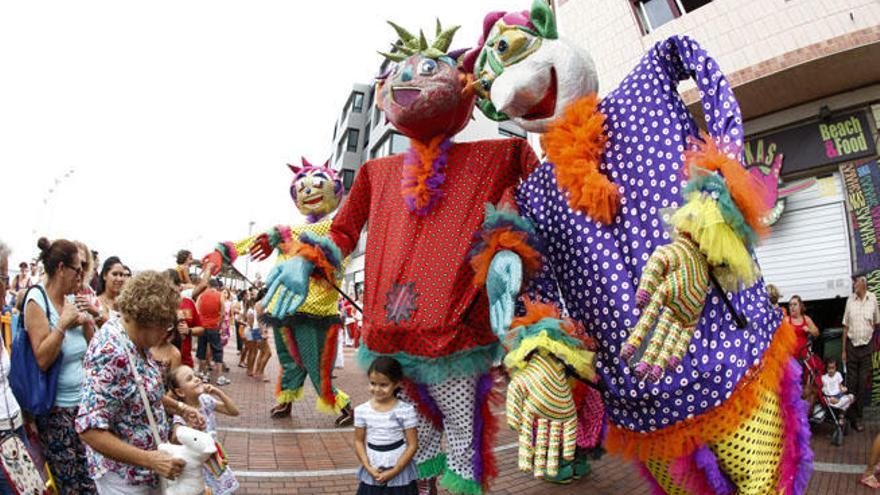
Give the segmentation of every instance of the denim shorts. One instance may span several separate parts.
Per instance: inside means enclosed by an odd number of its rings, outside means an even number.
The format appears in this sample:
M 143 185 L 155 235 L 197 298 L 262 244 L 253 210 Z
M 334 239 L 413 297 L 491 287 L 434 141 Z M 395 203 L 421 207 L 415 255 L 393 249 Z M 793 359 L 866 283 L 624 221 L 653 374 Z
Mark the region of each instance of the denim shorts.
M 205 360 L 207 353 L 207 347 L 210 346 L 212 354 L 212 358 L 213 362 L 222 362 L 223 358 L 223 353 L 221 341 L 220 330 L 218 329 L 205 329 L 203 334 L 197 338 L 197 346 L 196 357 L 200 360 Z

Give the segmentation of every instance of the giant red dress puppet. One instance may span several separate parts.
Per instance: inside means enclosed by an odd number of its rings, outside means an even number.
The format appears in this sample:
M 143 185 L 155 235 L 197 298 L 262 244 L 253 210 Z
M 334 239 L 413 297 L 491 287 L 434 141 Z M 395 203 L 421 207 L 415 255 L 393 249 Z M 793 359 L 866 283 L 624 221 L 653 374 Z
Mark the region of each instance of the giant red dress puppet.
M 419 445 L 416 460 L 422 480 L 441 477 L 441 485 L 455 493 L 481 493 L 495 472 L 491 440 L 495 430 L 488 400 L 492 386 L 491 365 L 501 357 L 501 346 L 489 323 L 490 298 L 519 292 L 523 265 L 527 274 L 537 263 L 530 227 L 509 210 L 492 208 L 512 199 L 512 188 L 539 163 L 526 141 L 517 139 L 456 143 L 451 138 L 468 124 L 474 109 L 474 94 L 468 91 L 468 79 L 447 51 L 454 29 L 441 31 L 439 25 L 434 43 L 394 25 L 401 40 L 397 52 L 386 55 L 397 63 L 377 86 L 377 101 L 389 121 L 411 140 L 411 148 L 403 154 L 370 160 L 362 165 L 350 192 L 325 238 L 303 233 L 298 254 L 274 269 L 267 279 L 269 299 L 279 292 L 285 293 L 277 311 L 289 312 L 306 298 L 310 279 L 327 277 L 355 247 L 365 225 L 370 225 L 366 249 L 363 335 L 359 355 L 362 366 L 381 354 L 399 359 L 411 383 L 404 391 L 420 412 Z M 486 262 L 475 272 L 468 260 L 475 232 L 485 229 L 485 240 L 474 254 Z M 497 291 L 490 294 L 473 282 L 476 277 Z M 445 431 L 445 454 L 440 439 Z
M 544 269 L 528 289 L 536 297 L 563 302 L 570 315 L 581 322 L 598 343 L 596 367 L 604 386 L 603 396 L 609 419 L 608 450 L 636 460 L 657 493 L 804 493 L 810 473 L 812 456 L 799 381 L 800 369 L 792 358 L 795 334 L 770 303 L 751 249 L 763 230 L 760 187 L 739 163 L 744 136 L 738 104 L 716 61 L 693 39 L 677 36 L 655 44 L 619 86 L 598 99 L 596 70 L 588 56 L 558 37 L 553 14 L 544 1 L 535 0 L 532 11 L 488 14 L 479 47 L 465 61 L 479 81 L 480 107 L 489 117 L 510 118 L 527 130 L 541 133 L 548 160 L 516 190 L 519 214 L 531 220 L 545 247 Z M 693 78 L 700 92 L 708 133 L 702 135 L 676 89 L 680 81 Z

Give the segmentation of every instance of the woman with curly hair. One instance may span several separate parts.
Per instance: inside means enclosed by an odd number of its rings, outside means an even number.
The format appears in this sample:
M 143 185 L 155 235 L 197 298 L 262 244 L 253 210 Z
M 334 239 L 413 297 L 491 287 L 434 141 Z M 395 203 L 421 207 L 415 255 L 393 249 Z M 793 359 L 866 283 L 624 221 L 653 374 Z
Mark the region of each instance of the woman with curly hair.
M 175 323 L 180 298 L 178 290 L 164 274 L 146 270 L 127 282 L 114 303 L 122 317 L 110 319 L 95 335 L 86 354 L 84 389 L 75 428 L 88 447 L 89 470 L 100 494 L 143 495 L 157 493 L 160 475 L 173 480 L 182 472 L 183 462 L 157 450 L 157 446 L 135 378 L 140 375 L 162 442 L 167 441 L 170 424 L 166 412 L 183 415 L 195 427 L 204 420 L 195 409 L 172 399 L 164 398 L 163 378 L 159 366 L 148 351 L 150 347 L 158 345 Z

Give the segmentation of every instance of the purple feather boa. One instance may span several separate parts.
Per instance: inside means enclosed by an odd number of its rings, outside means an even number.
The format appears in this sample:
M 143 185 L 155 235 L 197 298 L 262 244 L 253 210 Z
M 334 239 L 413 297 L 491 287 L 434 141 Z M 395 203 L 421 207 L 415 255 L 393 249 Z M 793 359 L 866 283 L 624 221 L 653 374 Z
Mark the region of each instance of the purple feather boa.
M 432 417 L 432 421 L 442 422 L 444 416 L 439 407 L 430 395 L 426 385 L 424 384 L 413 384 L 418 397 L 415 398 L 422 406 L 428 410 Z
M 682 488 L 689 493 L 696 495 L 729 495 L 736 492 L 736 487 L 721 470 L 715 455 L 707 446 L 701 446 L 689 454 L 675 459 L 669 466 L 669 473 L 673 483 Z
M 487 373 L 480 378 L 477 384 L 476 393 L 476 399 L 474 407 L 474 423 L 472 441 L 472 448 L 474 452 L 473 464 L 474 480 L 483 480 L 484 466 L 482 447 L 483 437 L 483 431 L 485 427 L 482 411 L 483 406 L 487 400 L 493 385 L 492 373 Z
M 430 175 L 421 186 L 415 171 L 420 170 L 423 164 L 420 156 L 414 147 L 410 147 L 404 154 L 404 175 L 401 182 L 404 189 L 414 188 L 427 190 L 429 197 L 427 204 L 420 207 L 417 203 L 416 195 L 404 194 L 404 200 L 409 210 L 419 216 L 424 216 L 434 209 L 443 197 L 443 193 L 441 189 L 446 177 L 444 171 L 447 165 L 449 151 L 453 143 L 448 138 L 439 144 L 439 152 L 432 162 Z
M 806 490 L 813 468 L 813 453 L 810 446 L 810 432 L 808 418 L 807 404 L 801 397 L 802 388 L 801 381 L 801 368 L 796 361 L 791 359 L 780 386 L 780 397 L 784 430 L 783 456 L 780 462 L 780 478 L 778 490 L 795 495 L 802 495 Z
M 721 495 L 733 494 L 737 488 L 721 470 L 716 457 L 708 447 L 704 446 L 697 449 L 693 454 L 694 463 L 699 471 L 703 473 L 706 482 L 716 495 Z

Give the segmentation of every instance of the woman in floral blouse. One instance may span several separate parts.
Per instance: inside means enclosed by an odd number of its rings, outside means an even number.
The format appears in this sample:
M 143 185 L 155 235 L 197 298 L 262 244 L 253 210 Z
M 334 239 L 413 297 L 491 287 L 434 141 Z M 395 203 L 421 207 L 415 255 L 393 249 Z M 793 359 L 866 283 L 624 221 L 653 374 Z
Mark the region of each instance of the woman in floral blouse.
M 90 476 L 95 479 L 99 494 L 150 495 L 158 493 L 159 475 L 172 480 L 181 474 L 184 462 L 158 451 L 132 369 L 134 365 L 142 379 L 162 441 L 166 441 L 170 425 L 163 404 L 164 389 L 160 369 L 149 353 L 149 348 L 160 343 L 168 330 L 175 325 L 180 294 L 166 276 L 148 270 L 129 280 L 116 301 L 116 308 L 123 316 L 110 319 L 96 334 L 90 343 L 84 362 L 84 389 L 75 428 L 87 445 Z M 169 412 L 187 415 L 187 406 L 172 401 Z

